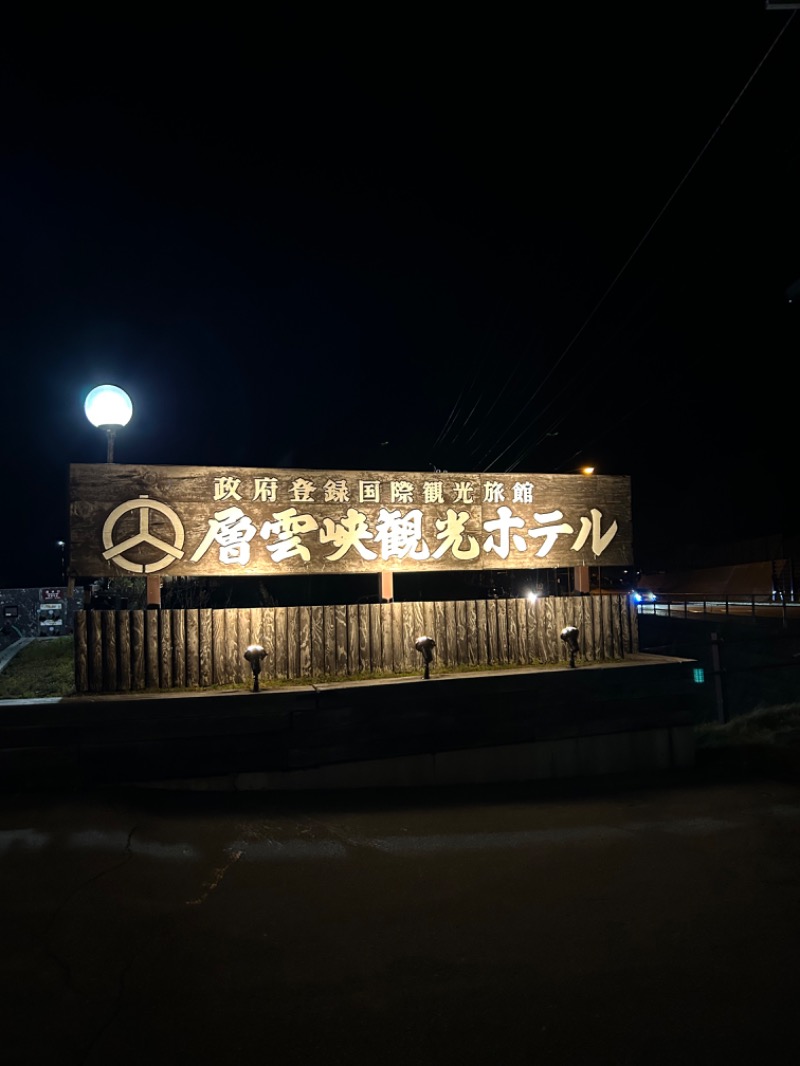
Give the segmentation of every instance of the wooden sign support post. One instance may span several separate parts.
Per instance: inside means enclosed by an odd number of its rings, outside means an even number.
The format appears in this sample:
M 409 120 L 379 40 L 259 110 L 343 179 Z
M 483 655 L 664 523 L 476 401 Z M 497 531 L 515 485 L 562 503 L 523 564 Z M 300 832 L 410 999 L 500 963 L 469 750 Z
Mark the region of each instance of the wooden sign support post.
M 161 579 L 159 574 L 148 574 L 146 578 L 146 599 L 148 608 L 161 608 Z
M 390 571 L 386 572 L 382 572 L 378 575 L 379 581 L 378 594 L 381 601 L 393 602 L 394 598 L 393 591 L 393 572 Z
M 590 570 L 589 566 L 577 566 L 573 568 L 573 590 L 578 593 L 587 594 L 591 592 L 590 583 Z

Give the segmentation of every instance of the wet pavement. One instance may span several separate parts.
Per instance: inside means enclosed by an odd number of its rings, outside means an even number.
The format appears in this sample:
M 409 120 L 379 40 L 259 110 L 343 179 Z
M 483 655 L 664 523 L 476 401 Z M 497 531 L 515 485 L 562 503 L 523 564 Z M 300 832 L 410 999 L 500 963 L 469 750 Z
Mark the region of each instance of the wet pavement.
M 0 1002 L 3 1008 L 3 1063 L 90 1066 L 192 1063 L 371 1064 L 485 1063 L 587 1066 L 782 1062 L 794 1040 L 800 951 L 800 782 L 789 779 L 706 777 L 694 771 L 650 779 L 393 792 L 213 795 L 127 790 L 0 796 Z

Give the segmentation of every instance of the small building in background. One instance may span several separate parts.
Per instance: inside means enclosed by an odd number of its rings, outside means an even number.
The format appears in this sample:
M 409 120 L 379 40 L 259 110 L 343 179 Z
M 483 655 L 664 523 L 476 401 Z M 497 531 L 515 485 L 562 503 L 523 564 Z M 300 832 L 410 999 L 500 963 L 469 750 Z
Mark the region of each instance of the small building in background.
M 66 586 L 17 589 L 0 589 L 0 646 L 5 646 L 22 637 L 52 637 L 68 635 L 73 633 L 75 612 L 84 607 L 84 590 L 76 587 L 70 594 Z

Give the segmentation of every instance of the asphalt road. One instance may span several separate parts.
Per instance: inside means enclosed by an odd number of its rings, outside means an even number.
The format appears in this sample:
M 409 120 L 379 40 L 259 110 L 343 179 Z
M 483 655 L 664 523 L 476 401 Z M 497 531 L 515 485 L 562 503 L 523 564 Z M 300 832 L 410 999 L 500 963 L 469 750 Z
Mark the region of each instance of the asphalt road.
M 459 790 L 292 795 L 164 793 L 153 790 L 0 797 L 0 997 L 4 1065 L 105 1066 L 224 1063 L 339 1064 L 534 1064 L 586 1066 L 782 1062 L 795 1040 L 800 938 L 800 783 L 788 779 L 705 780 L 695 772 L 649 782 L 617 781 Z

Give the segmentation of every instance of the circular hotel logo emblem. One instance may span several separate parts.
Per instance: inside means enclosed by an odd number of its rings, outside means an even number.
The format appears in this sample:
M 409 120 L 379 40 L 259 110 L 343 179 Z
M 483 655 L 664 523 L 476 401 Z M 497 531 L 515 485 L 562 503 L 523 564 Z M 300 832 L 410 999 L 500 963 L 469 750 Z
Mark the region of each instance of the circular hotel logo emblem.
M 102 530 L 102 538 L 104 547 L 103 558 L 128 571 L 139 574 L 153 573 L 162 570 L 174 561 L 183 557 L 184 529 L 178 515 L 167 505 L 143 495 L 137 499 L 128 501 L 115 508 L 107 517 Z M 115 544 L 113 534 L 115 526 L 122 517 L 137 509 L 139 510 L 139 532 Z M 151 511 L 155 511 L 166 517 L 174 532 L 174 540 L 170 543 L 151 534 L 149 530 Z M 140 563 L 126 558 L 124 553 L 141 545 L 147 545 L 163 553 L 164 557 L 154 562 Z

